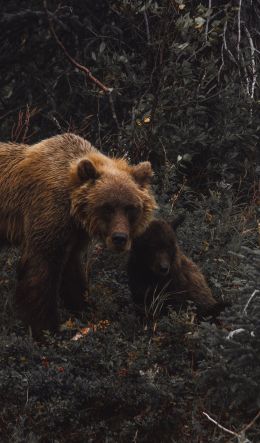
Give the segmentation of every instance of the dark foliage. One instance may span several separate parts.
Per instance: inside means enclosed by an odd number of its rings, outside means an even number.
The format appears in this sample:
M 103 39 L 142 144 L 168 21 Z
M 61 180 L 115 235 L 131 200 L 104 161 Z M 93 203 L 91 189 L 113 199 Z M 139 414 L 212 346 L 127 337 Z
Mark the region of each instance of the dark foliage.
M 259 253 L 252 248 L 256 241 L 255 212 L 253 206 L 238 206 L 230 192 L 218 197 L 214 195 L 207 199 L 185 194 L 193 208 L 188 212 L 185 223 L 178 229 L 181 246 L 203 269 L 217 298 L 231 299 L 234 305 L 224 313 L 218 326 L 206 323 L 196 324 L 191 310 L 172 312 L 160 319 L 154 318 L 152 324 L 141 323 L 136 315 L 126 283 L 126 262 L 121 258 L 95 248 L 92 259 L 92 288 L 89 308 L 82 316 L 81 321 L 101 326 L 77 341 L 70 340 L 77 331 L 69 328 L 54 337 L 47 335 L 44 342 L 38 343 L 31 340 L 13 313 L 11 300 L 15 281 L 14 268 L 17 256 L 6 249 L 0 256 L 1 308 L 0 391 L 3 407 L 0 416 L 0 427 L 4 442 L 50 441 L 67 442 L 95 441 L 100 442 L 136 441 L 153 442 L 226 442 L 228 436 L 202 416 L 204 411 L 223 425 L 238 432 L 256 416 L 259 410 L 259 293 L 255 294 L 246 308 L 247 303 L 258 284 Z M 259 421 L 255 421 L 245 435 L 256 443 L 259 432 Z M 176 214 L 185 202 L 184 194 L 175 208 Z M 69 319 L 69 313 L 60 307 L 63 319 Z M 162 203 L 162 213 L 170 211 L 169 205 Z M 102 327 L 101 320 L 106 320 L 106 326 Z M 243 328 L 232 336 L 232 332 Z
M 111 2 L 100 0 L 93 2 L 68 0 L 63 2 L 17 1 L 12 0 L 1 4 L 2 15 L 0 20 L 1 134 L 6 139 L 33 141 L 60 131 L 73 130 L 88 138 L 102 149 L 126 153 L 135 160 L 149 157 L 155 165 L 164 164 L 167 159 L 175 161 L 180 154 L 179 169 L 197 180 L 211 177 L 214 172 L 219 179 L 239 180 L 240 176 L 246 174 L 253 178 L 260 124 L 258 108 L 259 94 L 257 86 L 257 73 L 259 69 L 259 31 L 260 11 L 258 2 L 252 2 L 250 7 L 243 1 L 240 10 L 232 0 L 221 5 L 216 2 L 198 2 L 164 1 L 160 3 L 122 0 Z M 44 4 L 49 9 L 49 17 L 56 33 L 71 56 L 90 69 L 95 76 L 108 87 L 113 89 L 112 94 L 105 94 L 79 70 L 70 63 L 52 35 Z

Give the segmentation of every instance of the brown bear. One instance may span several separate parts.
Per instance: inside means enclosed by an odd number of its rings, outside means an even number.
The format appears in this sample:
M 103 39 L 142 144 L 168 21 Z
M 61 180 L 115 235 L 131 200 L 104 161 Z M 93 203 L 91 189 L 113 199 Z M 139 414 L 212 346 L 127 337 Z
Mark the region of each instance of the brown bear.
M 22 255 L 18 269 L 18 281 L 15 298 L 16 305 L 21 318 L 31 327 L 35 336 L 44 329 L 55 331 L 58 325 L 57 302 L 58 292 L 66 306 L 76 310 L 84 305 L 84 294 L 87 289 L 86 277 L 81 255 L 87 250 L 89 240 L 96 237 L 104 241 L 107 247 L 118 252 L 129 250 L 133 239 L 145 229 L 149 222 L 156 204 L 149 187 L 152 172 L 150 162 L 143 162 L 131 167 L 126 160 L 107 157 L 94 148 L 89 142 L 78 136 L 68 133 L 49 138 L 31 146 L 19 144 L 0 143 L 0 245 L 7 242 L 21 246 Z
M 209 287 L 208 286 L 204 277 L 197 265 L 182 252 L 177 242 L 175 231 L 179 224 L 183 221 L 184 217 L 179 215 L 171 224 L 161 219 L 153 220 L 143 234 L 134 239 L 128 262 L 128 276 L 131 293 L 138 312 L 142 314 L 152 311 L 152 315 L 160 312 L 165 312 L 167 306 L 179 307 L 187 304 L 188 299 L 196 305 L 199 316 L 216 316 L 224 309 L 227 304 L 215 300 Z

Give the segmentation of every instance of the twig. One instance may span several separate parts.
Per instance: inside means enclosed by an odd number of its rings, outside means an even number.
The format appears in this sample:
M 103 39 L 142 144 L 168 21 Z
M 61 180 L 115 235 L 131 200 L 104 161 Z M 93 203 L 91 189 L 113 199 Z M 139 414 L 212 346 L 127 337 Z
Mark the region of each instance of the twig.
M 149 46 L 151 42 L 150 39 L 150 32 L 148 19 L 146 11 L 143 12 L 144 16 L 145 25 L 146 31 L 147 39 L 147 43 Z
M 249 298 L 247 302 L 243 311 L 243 314 L 247 314 L 247 309 L 251 301 L 256 294 L 260 292 L 260 290 L 254 290 L 250 297 Z
M 226 35 L 227 27 L 228 23 L 226 19 L 224 26 L 223 33 L 223 38 L 224 48 L 228 53 L 232 61 L 237 65 L 238 65 L 236 60 L 230 49 L 228 48 L 226 39 Z
M 206 22 L 205 31 L 205 39 L 207 43 L 208 36 L 209 20 L 209 14 L 210 16 L 209 12 L 211 8 L 211 0 L 208 0 L 208 14 Z
M 244 71 L 244 73 L 246 81 L 246 91 L 247 95 L 251 96 L 250 95 L 250 84 L 248 74 L 246 67 L 246 65 L 243 53 L 241 55 L 241 64 Z
M 137 442 L 138 430 L 137 428 L 137 432 L 136 430 L 133 440 L 133 443 L 136 443 Z
M 86 74 L 87 77 L 100 88 L 103 92 L 108 93 L 110 94 L 113 90 L 113 88 L 109 88 L 106 86 L 94 76 L 92 75 L 91 70 L 77 62 L 68 52 L 67 50 L 61 41 L 58 37 L 55 31 L 50 17 L 51 17 L 49 12 L 47 8 L 47 2 L 48 1 L 44 0 L 43 4 L 47 14 L 50 30 L 57 43 L 63 51 L 66 56 L 71 63 L 73 65 Z
M 26 106 L 26 110 L 24 111 L 20 110 L 18 114 L 18 120 L 16 124 L 14 124 L 12 128 L 11 139 L 14 143 L 19 141 L 22 143 L 26 143 L 29 138 L 29 136 L 27 136 L 29 128 L 30 123 L 30 119 L 34 116 L 39 112 L 36 107 L 31 110 L 30 109 L 30 108 L 28 104 Z
M 245 438 L 245 432 L 252 427 L 257 420 L 260 416 L 260 410 L 255 417 L 243 428 L 242 429 L 239 433 L 239 443 L 243 443 L 244 440 L 244 443 L 248 442 L 249 443 L 251 442 Z M 232 438 L 231 438 L 225 443 L 230 443 Z M 241 439 L 243 438 L 245 439 L 241 442 Z
M 240 49 L 241 33 L 241 10 L 242 0 L 239 0 L 238 15 L 238 34 L 237 47 L 237 51 L 238 55 L 237 56 L 239 60 L 240 54 Z
M 220 75 L 222 70 L 224 66 L 224 49 L 227 50 L 226 36 L 227 24 L 227 19 L 224 24 L 223 33 L 223 43 L 221 47 L 221 61 L 222 59 L 221 65 L 218 71 L 218 84 L 220 81 Z
M 240 432 L 241 433 L 246 431 L 253 426 L 253 425 L 260 416 L 260 409 L 256 416 L 252 419 L 250 423 L 245 426 Z
M 204 414 L 208 419 L 209 420 L 212 422 L 221 429 L 228 433 L 237 437 L 238 438 L 240 438 L 240 434 L 239 434 L 228 429 L 221 425 L 207 414 L 208 413 L 203 412 L 203 416 Z
M 250 95 L 252 99 L 254 98 L 254 94 L 257 77 L 257 72 L 256 67 L 255 58 L 254 54 L 255 50 L 254 44 L 251 36 L 247 27 L 245 25 L 245 30 L 249 41 L 251 53 L 251 57 L 252 75 L 251 93 Z
M 116 114 L 115 107 L 112 95 L 112 93 L 110 93 L 109 96 L 109 101 L 112 114 L 112 116 L 116 124 L 118 130 L 119 129 L 120 131 L 120 125 Z
M 228 341 L 229 340 L 233 338 L 234 336 L 247 331 L 243 328 L 239 328 L 239 329 L 234 330 L 230 332 L 227 336 Z

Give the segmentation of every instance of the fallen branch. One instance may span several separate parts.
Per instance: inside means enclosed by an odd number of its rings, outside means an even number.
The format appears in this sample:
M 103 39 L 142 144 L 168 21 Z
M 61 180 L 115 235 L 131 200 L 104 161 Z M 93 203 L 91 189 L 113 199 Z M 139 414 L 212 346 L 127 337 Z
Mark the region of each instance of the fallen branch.
M 71 64 L 86 74 L 87 77 L 94 83 L 104 92 L 110 94 L 113 90 L 113 88 L 109 88 L 106 86 L 94 76 L 92 75 L 91 70 L 77 62 L 69 53 L 61 41 L 58 37 L 54 29 L 51 18 L 51 15 L 47 8 L 47 4 L 46 0 L 44 0 L 43 4 L 47 15 L 50 29 L 51 33 L 59 46 L 62 50 Z

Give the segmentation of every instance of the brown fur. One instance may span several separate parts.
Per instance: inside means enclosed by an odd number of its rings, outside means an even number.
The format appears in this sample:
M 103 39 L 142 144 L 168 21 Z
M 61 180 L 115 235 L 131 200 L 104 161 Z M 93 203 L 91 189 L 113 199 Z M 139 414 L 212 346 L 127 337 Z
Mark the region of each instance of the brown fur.
M 161 294 L 161 301 L 166 296 L 165 300 L 162 304 L 164 308 L 169 305 L 178 306 L 186 304 L 188 300 L 194 302 L 198 309 L 199 314 L 204 315 L 216 315 L 226 306 L 224 303 L 216 301 L 202 273 L 197 265 L 183 253 L 178 244 L 176 239 L 175 230 L 179 222 L 174 221 L 172 225 L 163 220 L 153 220 L 143 234 L 134 240 L 128 263 L 128 269 L 129 283 L 133 298 L 138 310 L 142 312 L 146 305 L 150 306 L 158 294 Z
M 150 163 L 145 161 L 136 166 L 130 166 L 126 160 L 109 158 L 98 151 L 87 141 L 73 134 L 65 134 L 44 140 L 32 146 L 16 144 L 0 143 L 0 245 L 8 242 L 21 245 L 22 255 L 18 271 L 18 283 L 16 293 L 16 303 L 21 317 L 37 333 L 43 329 L 56 329 L 58 324 L 57 307 L 57 292 L 69 307 L 76 308 L 84 303 L 83 296 L 87 289 L 86 278 L 82 261 L 82 256 L 87 247 L 90 238 L 95 237 L 102 239 L 109 248 L 119 252 L 129 249 L 133 238 L 144 230 L 150 221 L 156 203 L 151 195 L 149 183 L 152 173 Z

